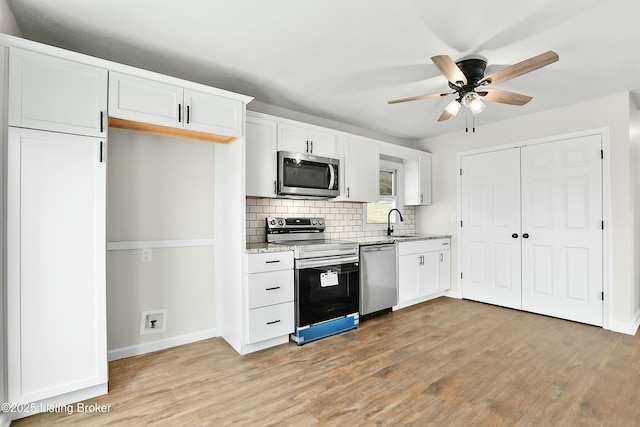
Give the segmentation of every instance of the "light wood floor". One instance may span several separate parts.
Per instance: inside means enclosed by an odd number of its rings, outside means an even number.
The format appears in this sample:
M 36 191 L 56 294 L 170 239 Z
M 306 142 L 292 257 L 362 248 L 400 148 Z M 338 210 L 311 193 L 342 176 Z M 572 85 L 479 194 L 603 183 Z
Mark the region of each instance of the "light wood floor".
M 290 344 L 239 357 L 222 339 L 218 338 L 110 363 L 110 391 L 108 395 L 85 402 L 112 405 L 107 414 L 41 414 L 15 422 L 11 426 L 165 425 L 302 426 L 321 425 L 350 426 L 367 425 L 390 426 L 416 425 L 453 426 L 485 425 L 506 426 L 640 426 L 640 336 L 632 337 L 585 325 L 467 301 L 442 298 L 361 323 L 359 329 L 298 347 Z

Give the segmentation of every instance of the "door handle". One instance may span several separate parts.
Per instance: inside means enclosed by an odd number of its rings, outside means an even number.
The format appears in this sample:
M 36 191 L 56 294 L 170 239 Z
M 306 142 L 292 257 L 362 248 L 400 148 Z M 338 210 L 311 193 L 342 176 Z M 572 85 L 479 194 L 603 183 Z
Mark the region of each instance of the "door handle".
M 522 237 L 525 239 L 529 238 L 529 234 L 527 233 L 523 233 Z
M 518 238 L 518 234 L 517 233 L 513 233 L 512 236 L 513 239 Z

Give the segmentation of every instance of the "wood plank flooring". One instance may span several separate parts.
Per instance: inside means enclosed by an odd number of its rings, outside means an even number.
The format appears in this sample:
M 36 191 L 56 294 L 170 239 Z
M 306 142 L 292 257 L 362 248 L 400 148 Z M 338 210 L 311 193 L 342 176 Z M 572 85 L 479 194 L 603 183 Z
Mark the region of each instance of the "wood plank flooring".
M 294 344 L 284 345 L 241 357 L 220 338 L 116 361 L 110 363 L 110 394 L 84 403 L 112 406 L 108 413 L 41 414 L 16 421 L 11 426 L 89 426 L 93 425 L 204 426 L 372 426 L 627 426 L 640 425 L 640 336 L 628 336 L 581 324 L 463 300 L 441 298 L 363 322 L 358 329 L 298 347 Z

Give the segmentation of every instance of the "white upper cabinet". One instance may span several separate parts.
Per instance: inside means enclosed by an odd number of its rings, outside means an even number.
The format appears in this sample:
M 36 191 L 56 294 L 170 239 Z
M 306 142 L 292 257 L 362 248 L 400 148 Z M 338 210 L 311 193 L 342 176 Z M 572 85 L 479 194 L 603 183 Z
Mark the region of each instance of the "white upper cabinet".
M 107 87 L 108 73 L 105 69 L 13 47 L 10 50 L 9 95 L 9 126 L 46 130 L 74 134 L 102 137 L 106 136 Z
M 340 200 L 356 202 L 375 202 L 379 201 L 379 145 L 373 142 L 351 137 L 345 137 L 343 178 L 344 184 Z
M 185 128 L 196 131 L 231 136 L 241 136 L 243 129 L 243 102 L 203 92 L 186 89 L 184 90 L 185 116 L 186 120 L 184 124 Z
M 276 197 L 277 170 L 277 122 L 252 113 L 248 111 L 246 122 L 246 192 L 247 196 L 261 197 Z
M 405 178 L 405 194 L 404 205 L 429 205 L 432 203 L 431 188 L 431 156 L 427 154 L 419 154 L 417 160 L 409 160 L 404 162 Z
M 118 73 L 111 72 L 109 78 L 109 116 L 123 119 L 174 127 L 182 121 L 183 88 L 176 86 Z
M 326 130 L 319 129 L 311 126 L 309 127 L 282 122 L 278 124 L 278 150 L 291 152 L 313 154 L 319 156 L 332 158 L 336 158 L 336 143 L 337 135 Z
M 111 72 L 109 76 L 109 116 L 122 119 L 207 133 L 229 136 L 241 136 L 243 128 L 243 102 L 208 93 L 188 89 L 178 86 L 116 72 Z

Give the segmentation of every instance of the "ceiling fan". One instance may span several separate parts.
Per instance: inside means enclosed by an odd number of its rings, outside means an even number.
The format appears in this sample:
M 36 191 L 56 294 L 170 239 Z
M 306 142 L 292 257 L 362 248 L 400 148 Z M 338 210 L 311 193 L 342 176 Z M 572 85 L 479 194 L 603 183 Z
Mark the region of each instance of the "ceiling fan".
M 435 93 L 388 101 L 389 104 L 393 104 L 430 98 L 441 97 L 456 94 L 457 98 L 449 103 L 439 118 L 437 122 L 445 121 L 457 114 L 463 104 L 475 115 L 483 111 L 486 107 L 482 100 L 520 106 L 524 105 L 530 101 L 532 97 L 516 93 L 498 90 L 484 90 L 489 86 L 509 80 L 560 60 L 558 54 L 553 51 L 549 51 L 497 71 L 487 76 L 483 76 L 488 62 L 483 59 L 465 59 L 455 62 L 447 55 L 434 56 L 430 58 L 448 80 L 448 85 L 454 92 Z

